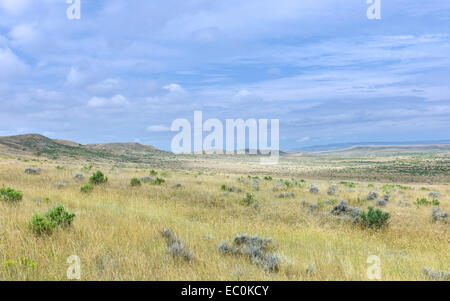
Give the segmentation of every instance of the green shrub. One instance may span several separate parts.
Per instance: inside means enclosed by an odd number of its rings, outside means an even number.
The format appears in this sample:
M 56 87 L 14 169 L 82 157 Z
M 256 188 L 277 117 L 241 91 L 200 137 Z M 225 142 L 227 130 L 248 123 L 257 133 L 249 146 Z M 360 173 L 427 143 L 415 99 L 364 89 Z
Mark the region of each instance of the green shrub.
M 246 195 L 242 201 L 241 202 L 243 205 L 248 206 L 252 205 L 253 203 L 257 203 L 257 201 L 255 195 L 252 193 L 246 193 Z
M 105 183 L 109 180 L 108 179 L 101 171 L 96 171 L 89 179 L 89 183 L 95 185 L 97 185 Z
M 151 183 L 155 185 L 160 185 L 166 182 L 165 181 L 163 178 L 161 178 L 158 177 Z
M 49 235 L 53 231 L 56 226 L 55 222 L 50 221 L 43 216 L 42 216 L 38 214 L 34 214 L 29 225 L 32 231 L 33 231 L 38 235 L 46 234 Z
M 93 191 L 92 190 L 94 189 L 94 186 L 90 184 L 86 184 L 86 185 L 81 186 L 80 191 L 84 193 L 88 193 Z
M 440 202 L 436 199 L 434 199 L 431 201 L 430 201 L 426 198 L 417 198 L 415 202 L 413 203 L 418 207 L 419 207 L 423 205 L 426 206 L 434 205 L 435 206 L 439 206 Z
M 367 214 L 363 211 L 360 216 L 360 221 L 363 226 L 374 229 L 379 229 L 387 225 L 390 217 L 390 214 L 379 209 L 375 209 L 375 211 L 373 207 L 368 207 L 368 211 Z
M 21 191 L 12 189 L 13 188 L 2 186 L 0 189 L 0 196 L 3 200 L 12 202 L 16 202 L 21 201 L 23 197 L 23 193 Z
M 274 179 L 270 176 L 266 176 L 265 175 L 264 180 L 270 181 Z
M 133 187 L 140 186 L 141 184 L 141 183 L 140 179 L 136 178 L 132 178 L 130 182 L 130 185 Z
M 149 174 L 154 176 L 158 174 L 157 171 L 153 170 L 152 170 L 149 172 L 151 173 Z
M 44 234 L 50 235 L 56 227 L 66 227 L 70 226 L 76 214 L 67 212 L 61 204 L 44 213 L 44 215 L 34 214 L 29 224 L 32 231 L 39 235 Z
M 352 182 L 349 182 L 341 181 L 340 184 L 346 187 L 353 188 L 357 185 L 356 184 Z
M 224 184 L 221 185 L 221 190 L 226 191 L 227 190 L 227 186 Z

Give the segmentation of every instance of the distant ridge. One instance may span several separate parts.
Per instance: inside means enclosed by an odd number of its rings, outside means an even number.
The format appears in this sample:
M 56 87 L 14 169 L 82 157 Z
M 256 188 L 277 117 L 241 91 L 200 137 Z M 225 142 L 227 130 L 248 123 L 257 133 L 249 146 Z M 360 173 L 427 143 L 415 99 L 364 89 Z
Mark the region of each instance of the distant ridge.
M 137 162 L 157 156 L 166 156 L 172 153 L 160 150 L 150 145 L 144 145 L 137 143 L 111 143 L 83 145 L 72 141 L 57 139 L 51 139 L 39 134 L 26 134 L 22 135 L 0 137 L 0 152 L 17 154 L 18 153 L 33 155 L 53 157 L 91 158 L 103 159 L 113 161 L 124 161 Z
M 322 145 L 317 145 L 298 148 L 289 151 L 289 153 L 308 152 L 313 152 L 328 151 L 349 149 L 350 148 L 360 146 L 372 147 L 379 146 L 406 146 L 429 145 L 445 145 L 450 144 L 450 139 L 446 140 L 422 141 L 396 142 L 368 142 L 342 143 Z

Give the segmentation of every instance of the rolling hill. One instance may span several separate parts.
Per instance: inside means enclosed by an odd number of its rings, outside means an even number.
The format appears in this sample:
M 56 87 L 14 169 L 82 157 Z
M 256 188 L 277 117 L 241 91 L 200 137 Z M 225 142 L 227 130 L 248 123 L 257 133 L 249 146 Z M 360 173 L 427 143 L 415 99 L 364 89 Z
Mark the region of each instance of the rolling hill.
M 16 154 L 45 156 L 53 158 L 66 157 L 82 159 L 102 159 L 110 161 L 127 162 L 139 162 L 159 156 L 166 156 L 171 153 L 163 151 L 149 145 L 144 145 L 137 143 L 111 143 L 83 145 L 72 141 L 52 139 L 39 134 L 26 134 L 23 135 L 0 137 L 0 153 L 9 154 Z

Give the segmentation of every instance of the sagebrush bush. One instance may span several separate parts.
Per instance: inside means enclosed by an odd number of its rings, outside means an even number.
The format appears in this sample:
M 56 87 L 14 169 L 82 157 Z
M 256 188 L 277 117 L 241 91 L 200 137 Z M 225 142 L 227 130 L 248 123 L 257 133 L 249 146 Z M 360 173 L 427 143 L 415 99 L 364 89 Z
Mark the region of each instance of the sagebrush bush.
M 390 214 L 379 209 L 375 209 L 372 207 L 368 207 L 368 212 L 366 213 L 363 211 L 361 214 L 360 222 L 363 226 L 374 229 L 379 229 L 383 227 L 387 226 L 389 218 L 390 218 Z
M 14 190 L 13 188 L 2 186 L 0 189 L 0 196 L 3 200 L 11 202 L 16 202 L 21 201 L 23 197 L 23 193 L 19 190 Z
M 94 187 L 94 186 L 90 184 L 86 184 L 86 185 L 81 186 L 80 191 L 84 193 L 88 193 L 93 191 Z
M 269 252 L 276 248 L 271 238 L 261 238 L 257 236 L 250 236 L 246 234 L 242 234 L 240 235 L 236 235 L 234 239 L 233 244 L 229 244 L 223 240 L 218 247 L 218 251 L 223 254 L 230 255 L 240 255 L 247 256 L 251 262 L 259 265 L 265 270 L 273 272 L 278 272 L 280 265 L 280 260 L 277 254 Z
M 177 238 L 177 237 L 171 230 L 166 228 L 166 229 L 161 230 L 161 234 L 166 241 L 167 247 L 167 252 L 172 255 L 173 258 L 180 258 L 186 261 L 190 261 L 194 259 L 194 256 L 192 252 L 186 248 L 183 242 Z
M 59 205 L 44 213 L 44 215 L 34 214 L 29 224 L 31 230 L 35 232 L 37 235 L 46 234 L 48 235 L 52 233 L 55 228 L 60 227 L 64 228 L 70 226 L 73 221 L 75 217 L 75 213 L 70 213 L 64 209 L 63 205 Z
M 96 171 L 89 179 L 89 183 L 95 185 L 97 185 L 105 183 L 109 180 L 108 179 L 101 171 Z
M 140 179 L 136 178 L 132 178 L 130 182 L 130 184 L 132 187 L 141 186 L 141 182 Z

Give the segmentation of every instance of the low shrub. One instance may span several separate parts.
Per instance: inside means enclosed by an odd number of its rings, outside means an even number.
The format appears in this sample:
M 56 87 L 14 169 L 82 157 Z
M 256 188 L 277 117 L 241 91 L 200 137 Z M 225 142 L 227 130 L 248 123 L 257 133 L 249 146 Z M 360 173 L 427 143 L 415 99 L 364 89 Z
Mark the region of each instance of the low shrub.
M 94 187 L 94 186 L 90 184 L 86 184 L 86 185 L 81 186 L 80 191 L 84 193 L 88 193 L 93 191 Z
M 4 201 L 15 202 L 21 201 L 23 197 L 23 193 L 19 190 L 15 190 L 9 187 L 2 186 L 0 189 L 0 196 Z
M 152 184 L 156 185 L 160 185 L 165 183 L 165 180 L 162 178 L 157 177 L 156 179 L 152 181 Z
M 340 184 L 346 187 L 352 188 L 356 187 L 356 184 L 352 182 L 349 182 L 341 181 Z
M 368 211 L 367 213 L 363 211 L 360 216 L 360 222 L 363 226 L 374 229 L 379 229 L 384 227 L 387 226 L 389 218 L 390 218 L 390 214 L 379 209 L 375 209 L 372 207 L 368 207 Z
M 149 172 L 151 173 L 149 174 L 154 176 L 158 174 L 158 172 L 154 170 L 152 170 Z
M 274 179 L 270 176 L 266 176 L 265 175 L 264 180 L 271 181 Z
M 136 178 L 132 178 L 130 182 L 130 184 L 132 187 L 141 186 L 141 182 L 140 179 Z
M 252 193 L 246 193 L 246 196 L 242 199 L 241 203 L 246 206 L 249 206 L 253 204 L 258 203 L 254 194 Z
M 440 200 L 434 199 L 431 201 L 430 201 L 426 198 L 417 198 L 415 202 L 414 203 L 417 207 L 424 206 L 428 206 L 432 205 L 435 206 L 439 206 L 440 202 L 438 201 Z
M 161 234 L 166 241 L 167 247 L 167 251 L 174 259 L 178 258 L 182 259 L 186 261 L 190 261 L 194 259 L 194 256 L 192 252 L 186 248 L 183 242 L 177 238 L 177 236 L 169 229 L 163 229 L 162 231 L 161 229 Z
M 245 256 L 253 263 L 258 265 L 267 271 L 274 272 L 278 272 L 280 267 L 280 259 L 278 255 L 272 252 L 276 247 L 271 238 L 261 238 L 257 236 L 250 236 L 246 234 L 242 234 L 240 235 L 236 235 L 232 244 L 223 241 L 219 244 L 218 249 L 219 252 L 225 255 L 236 255 Z
M 46 234 L 50 235 L 56 227 L 66 227 L 70 226 L 76 214 L 67 212 L 61 204 L 44 213 L 44 215 L 34 214 L 29 224 L 30 229 L 38 235 Z
M 97 185 L 105 183 L 109 180 L 108 179 L 101 171 L 96 171 L 89 179 L 89 183 L 95 185 Z

